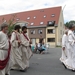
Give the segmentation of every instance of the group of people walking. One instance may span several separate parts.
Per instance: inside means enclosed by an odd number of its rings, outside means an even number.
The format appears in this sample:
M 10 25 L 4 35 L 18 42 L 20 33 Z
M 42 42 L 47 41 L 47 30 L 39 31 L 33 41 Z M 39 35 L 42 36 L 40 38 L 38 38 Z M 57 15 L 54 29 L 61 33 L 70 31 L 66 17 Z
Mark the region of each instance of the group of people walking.
M 19 25 L 15 25 L 13 32 L 11 34 L 11 38 L 8 38 L 8 34 L 7 36 L 8 30 L 8 24 L 4 23 L 2 24 L 1 24 L 0 39 L 0 75 L 10 75 L 10 71 L 11 69 L 16 70 L 18 70 L 24 72 L 29 68 L 29 60 L 33 54 L 31 48 L 31 43 L 32 43 L 27 34 L 27 28 L 26 26 L 22 26 L 22 27 Z M 75 24 L 70 24 L 68 29 L 66 29 L 64 34 L 62 38 L 62 55 L 60 59 L 60 60 L 63 64 L 65 67 L 65 68 L 69 69 L 73 71 L 75 71 L 75 37 L 74 32 L 75 28 Z M 41 42 L 40 45 L 39 43 L 36 49 L 36 51 L 38 47 L 39 50 L 41 54 L 45 49 L 44 47 L 43 49 L 43 41 L 41 46 Z M 21 32 L 19 31 L 22 30 Z
M 4 23 L 1 25 L 0 38 L 0 75 L 10 75 L 10 71 L 11 69 L 18 70 L 24 72 L 29 68 L 29 60 L 33 54 L 31 50 L 31 43 L 32 43 L 27 34 L 27 27 L 26 26 L 22 26 L 22 27 L 19 25 L 15 25 L 14 29 L 11 35 L 11 38 L 9 39 L 7 34 L 8 30 L 8 24 Z M 19 31 L 22 30 L 21 32 Z
M 70 70 L 75 71 L 75 37 L 74 32 L 75 28 L 75 24 L 70 24 L 68 29 L 65 29 L 65 32 L 62 38 L 62 55 L 60 59 L 60 60 L 63 64 L 65 68 Z

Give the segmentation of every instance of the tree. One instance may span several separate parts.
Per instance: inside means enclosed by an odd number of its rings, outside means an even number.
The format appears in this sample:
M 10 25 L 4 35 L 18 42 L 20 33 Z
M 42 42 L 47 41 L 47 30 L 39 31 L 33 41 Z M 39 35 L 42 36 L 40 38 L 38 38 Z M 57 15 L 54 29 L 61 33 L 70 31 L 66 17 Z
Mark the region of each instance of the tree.
M 14 27 L 16 23 L 15 24 L 15 19 L 16 15 L 12 15 L 12 18 L 8 19 L 10 20 L 6 22 L 5 18 L 3 16 L 2 21 L 3 24 L 5 22 L 8 23 L 8 37 L 10 37 L 12 32 L 14 29 Z
M 70 21 L 65 23 L 65 26 L 68 27 L 69 27 L 70 24 L 73 23 L 75 24 L 75 21 L 73 20 Z
M 67 27 L 69 27 L 69 22 L 66 22 L 65 25 Z
M 13 19 L 10 19 L 8 23 L 9 27 L 8 25 L 8 35 L 10 35 L 14 28 L 15 24 Z
M 75 25 L 75 21 L 73 20 L 68 23 L 74 23 Z

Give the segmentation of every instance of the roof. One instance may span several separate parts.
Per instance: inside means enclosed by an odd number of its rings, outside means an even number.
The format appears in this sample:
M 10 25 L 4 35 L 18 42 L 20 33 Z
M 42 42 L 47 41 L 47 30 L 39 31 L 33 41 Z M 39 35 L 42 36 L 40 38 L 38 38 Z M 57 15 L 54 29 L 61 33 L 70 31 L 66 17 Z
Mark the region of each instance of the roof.
M 50 21 L 55 21 L 56 26 L 58 23 L 61 10 L 61 6 L 57 7 L 47 8 L 35 10 L 29 11 L 27 11 L 15 13 L 5 15 L 1 15 L 0 17 L 0 21 L 1 23 L 3 19 L 4 20 L 9 21 L 9 20 L 14 18 L 14 21 L 22 20 L 23 21 L 27 21 L 29 24 L 29 26 L 41 26 L 39 25 L 43 26 L 42 25 L 47 25 L 47 22 Z M 41 24 L 40 23 L 41 21 Z M 30 25 L 31 24 L 33 25 Z

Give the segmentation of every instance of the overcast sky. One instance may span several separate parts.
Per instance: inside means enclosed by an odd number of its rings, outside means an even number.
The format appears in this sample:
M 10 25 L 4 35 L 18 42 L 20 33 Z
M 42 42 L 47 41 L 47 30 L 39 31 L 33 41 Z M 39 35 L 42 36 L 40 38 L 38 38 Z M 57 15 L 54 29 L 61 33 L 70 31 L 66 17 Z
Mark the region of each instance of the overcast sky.
M 62 6 L 63 14 L 65 23 L 66 22 L 71 20 L 75 20 L 75 0 L 0 0 L 0 15 L 8 14 L 13 13 L 24 11 L 35 10 L 36 9 L 47 8 L 51 7 Z

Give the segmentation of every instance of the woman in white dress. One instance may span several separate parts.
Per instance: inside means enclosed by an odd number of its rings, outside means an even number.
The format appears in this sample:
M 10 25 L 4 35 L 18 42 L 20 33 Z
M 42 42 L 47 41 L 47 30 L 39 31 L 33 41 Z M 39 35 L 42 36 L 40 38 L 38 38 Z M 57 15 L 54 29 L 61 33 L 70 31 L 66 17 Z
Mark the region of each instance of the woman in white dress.
M 75 37 L 73 32 L 75 28 L 75 24 L 71 24 L 69 25 L 68 38 L 68 57 L 65 61 L 64 64 L 66 67 L 67 68 L 73 71 L 75 71 Z

